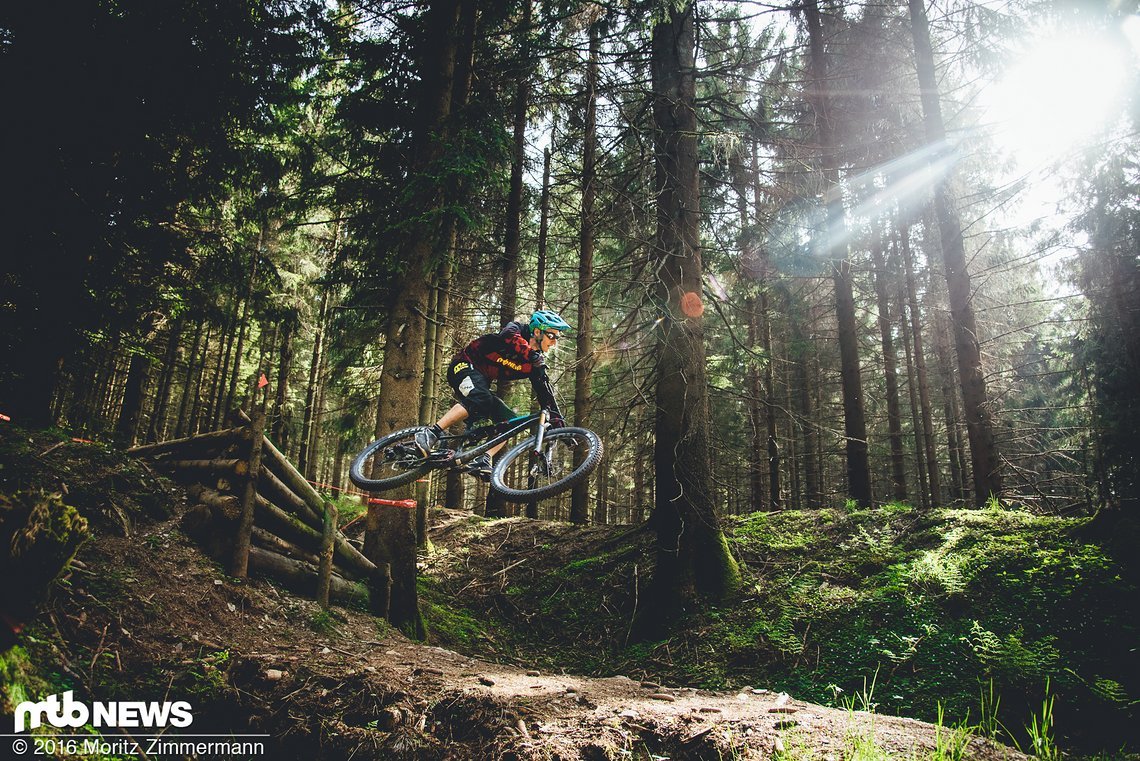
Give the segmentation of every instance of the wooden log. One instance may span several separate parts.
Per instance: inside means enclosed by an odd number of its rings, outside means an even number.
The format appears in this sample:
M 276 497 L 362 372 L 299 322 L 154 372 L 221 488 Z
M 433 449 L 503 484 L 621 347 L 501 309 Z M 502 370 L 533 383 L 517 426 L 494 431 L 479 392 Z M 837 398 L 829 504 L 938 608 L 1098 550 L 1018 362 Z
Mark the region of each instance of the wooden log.
M 239 523 L 233 558 L 231 564 L 231 574 L 238 579 L 246 578 L 248 570 L 248 559 L 255 506 L 258 499 L 257 486 L 260 473 L 261 456 L 266 418 L 264 411 L 258 411 L 254 417 L 252 425 L 252 444 L 246 473 L 247 477 L 241 501 Z
M 244 477 L 249 471 L 249 465 L 247 461 L 236 459 L 217 459 L 213 460 L 170 460 L 161 462 L 163 466 L 185 473 L 191 473 L 206 474 L 214 476 L 220 474 L 224 477 L 235 476 Z
M 299 496 L 294 478 L 294 483 L 285 482 L 277 476 L 282 471 L 278 465 L 270 469 L 262 468 L 262 475 L 269 473 L 268 488 L 264 491 L 273 493 L 272 502 L 289 513 L 295 509 L 303 522 L 318 531 L 323 531 L 325 502 L 293 468 L 294 474 L 309 491 L 319 506 L 319 510 L 312 507 L 312 500 Z M 367 575 L 376 571 L 376 566 L 349 542 L 341 533 L 337 532 L 334 539 L 335 547 L 335 556 L 346 566 Z M 266 439 L 264 451 L 271 465 L 275 447 Z M 285 460 L 286 465 L 292 468 Z
M 317 569 L 311 564 L 291 558 L 261 547 L 251 546 L 249 550 L 249 570 L 254 573 L 268 577 L 303 594 L 315 596 L 317 580 Z M 330 578 L 329 592 L 332 600 L 361 605 L 367 603 L 367 595 L 363 587 L 334 574 Z
M 208 536 L 213 519 L 210 509 L 205 504 L 195 504 L 182 515 L 181 524 L 184 533 L 191 538 L 199 541 Z
M 133 447 L 125 451 L 129 455 L 139 457 L 154 457 L 182 452 L 196 452 L 213 449 L 221 450 L 229 445 L 243 442 L 248 446 L 251 431 L 247 425 L 233 428 L 210 432 L 189 437 Z
M 258 514 L 276 533 L 310 551 L 318 552 L 322 542 L 322 532 L 318 532 L 293 515 L 260 495 L 257 502 Z M 376 566 L 365 558 L 349 544 L 342 534 L 337 531 L 334 535 L 334 560 L 343 575 L 363 580 L 371 577 L 377 571 Z
M 329 606 L 329 590 L 332 571 L 335 541 L 337 530 L 337 511 L 334 504 L 325 502 L 325 518 L 319 557 L 317 599 L 318 603 L 326 610 Z
M 199 543 L 209 556 L 221 561 L 228 560 L 232 553 L 233 542 L 232 521 L 218 520 L 211 508 L 204 504 L 196 504 L 184 514 L 181 520 L 182 528 L 185 534 Z
M 295 558 L 302 561 L 317 564 L 320 560 L 316 554 L 305 550 L 297 545 L 282 538 L 261 527 L 255 525 L 252 530 L 251 535 L 252 544 L 272 551 L 285 556 Z
M 323 525 L 324 500 L 283 454 L 267 438 L 263 437 L 262 447 L 263 461 L 285 486 L 296 496 L 302 499 L 319 519 L 318 525 Z M 335 557 L 343 560 L 345 566 L 381 579 L 390 578 L 386 569 L 381 569 L 347 541 L 345 537 L 338 532 L 335 538 Z M 240 410 L 236 410 L 235 415 L 239 420 L 248 421 L 248 416 Z
M 196 496 L 197 501 L 208 506 L 228 520 L 237 519 L 241 513 L 241 502 L 236 495 L 221 493 L 206 487 L 200 487 Z
M 267 438 L 263 445 L 263 449 L 267 456 L 266 463 L 279 479 L 286 485 L 311 508 L 315 515 L 323 515 L 324 507 L 324 500 L 278 449 Z
M 256 504 L 256 522 L 287 540 L 295 543 L 311 552 L 317 552 L 321 542 L 321 534 L 293 515 L 287 512 L 259 494 Z
M 268 468 L 262 465 L 261 471 L 260 492 L 283 509 L 298 516 L 307 524 L 316 530 L 323 530 L 323 520 L 308 504 L 305 500 L 298 496 Z

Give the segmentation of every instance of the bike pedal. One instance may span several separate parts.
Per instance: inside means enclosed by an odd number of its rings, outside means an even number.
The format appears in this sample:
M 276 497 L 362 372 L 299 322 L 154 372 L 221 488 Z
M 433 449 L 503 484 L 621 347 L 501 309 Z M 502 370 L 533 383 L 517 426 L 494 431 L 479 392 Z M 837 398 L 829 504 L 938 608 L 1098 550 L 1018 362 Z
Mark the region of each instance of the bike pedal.
M 484 482 L 490 482 L 491 478 L 491 472 L 486 470 L 482 470 L 476 467 L 472 467 L 471 465 L 466 465 L 460 468 L 461 472 L 466 473 L 475 477 Z

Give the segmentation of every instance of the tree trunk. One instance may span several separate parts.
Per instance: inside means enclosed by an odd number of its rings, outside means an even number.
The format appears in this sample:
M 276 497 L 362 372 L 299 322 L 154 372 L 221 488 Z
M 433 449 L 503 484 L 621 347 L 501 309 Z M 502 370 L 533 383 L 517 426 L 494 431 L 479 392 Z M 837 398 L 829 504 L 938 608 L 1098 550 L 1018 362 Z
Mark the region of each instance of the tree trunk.
M 220 345 L 220 353 L 214 376 L 211 382 L 210 405 L 205 424 L 208 429 L 213 430 L 219 427 L 227 412 L 225 406 L 226 386 L 228 385 L 229 369 L 235 341 L 235 332 L 238 328 L 239 314 L 241 303 L 238 293 L 234 291 L 232 308 L 227 317 L 224 345 Z
M 820 461 L 817 454 L 818 440 L 815 428 L 816 424 L 813 386 L 808 365 L 810 356 L 808 339 L 804 323 L 806 317 L 795 310 L 791 314 L 794 365 L 801 417 L 799 427 L 802 433 L 801 459 L 804 485 L 804 508 L 822 508 L 824 498 L 822 493 L 820 471 Z
M 543 309 L 545 304 L 545 287 L 549 223 L 550 201 L 551 151 L 548 146 L 544 151 L 544 159 L 543 180 L 540 204 L 540 224 L 538 245 L 537 278 L 536 298 L 535 302 L 537 311 Z
M 846 223 L 839 175 L 837 151 L 831 123 L 824 44 L 821 19 L 816 0 L 805 0 L 803 7 L 808 24 L 813 99 L 821 151 L 827 230 L 823 233 L 826 237 L 827 258 L 832 262 L 838 324 L 846 453 L 848 494 L 860 506 L 869 507 L 873 504 L 863 395 L 858 347 L 857 323 L 848 248 L 845 238 Z
M 916 369 L 927 474 L 931 505 L 938 506 L 941 502 L 941 485 L 932 415 L 920 311 L 918 306 L 916 281 L 908 227 L 900 222 L 898 231 L 901 254 L 904 266 L 914 352 L 913 356 Z
M 321 353 L 321 360 L 318 375 L 318 388 L 313 417 L 310 436 L 309 463 L 306 475 L 310 481 L 317 481 L 323 450 L 322 432 L 324 421 L 325 400 L 328 387 L 326 380 L 328 376 L 327 369 L 327 362 L 328 352 L 325 348 Z
M 396 295 L 390 307 L 377 413 L 376 434 L 378 438 L 396 430 L 417 423 L 424 357 L 424 337 L 429 273 L 437 266 L 447 242 L 438 238 L 439 217 L 445 190 L 433 176 L 432 169 L 443 155 L 445 123 L 450 113 L 457 54 L 457 30 L 460 8 L 457 0 L 433 0 L 426 11 L 426 28 L 422 48 L 418 51 L 422 70 L 409 176 L 412 187 L 405 216 L 413 221 L 400 245 L 400 258 L 406 268 L 393 290 Z M 394 579 L 388 620 L 408 633 L 423 631 L 415 595 L 414 526 L 407 531 L 412 543 L 411 579 Z M 389 493 L 393 499 L 408 498 L 413 491 L 410 486 Z M 370 524 L 365 542 L 377 543 L 381 539 L 373 535 L 378 528 Z
M 964 411 L 971 454 L 975 504 L 982 505 L 991 497 L 1001 497 L 1002 489 L 999 455 L 995 439 L 993 416 L 989 404 L 974 311 L 971 303 L 972 287 L 967 267 L 961 226 L 950 193 L 950 173 L 934 186 L 934 199 L 953 321 Z M 945 132 L 924 0 L 908 0 L 927 141 L 941 153 L 945 150 Z
M 774 397 L 773 363 L 774 359 L 769 301 L 769 277 L 772 271 L 767 248 L 761 245 L 757 250 L 758 260 L 758 283 L 759 287 L 758 304 L 758 325 L 760 344 L 766 358 L 762 371 L 762 380 L 764 396 L 764 411 L 767 435 L 768 471 L 769 480 L 768 487 L 769 510 L 776 511 L 781 508 L 781 462 Z M 753 201 L 757 220 L 760 219 L 762 206 L 761 185 L 756 144 L 754 141 L 751 152 L 751 172 L 754 196 Z
M 520 62 L 516 83 L 513 107 L 513 145 L 510 183 L 507 203 L 504 253 L 501 261 L 502 291 L 500 323 L 505 324 L 515 318 L 518 307 L 518 272 L 521 244 L 521 232 L 523 208 L 523 177 L 526 159 L 526 139 L 527 111 L 530 99 L 529 55 L 528 44 L 532 15 L 532 0 L 522 0 L 522 18 L 516 35 L 516 47 Z
M 914 435 L 914 443 L 916 470 L 918 475 L 921 506 L 925 509 L 930 507 L 930 493 L 928 488 L 922 418 L 919 412 L 918 394 L 916 390 L 914 362 L 912 352 L 910 320 L 907 315 L 905 309 L 900 309 L 901 313 L 902 340 L 904 346 L 907 370 L 906 374 L 910 404 L 912 428 Z M 900 294 L 900 303 L 905 303 L 905 295 Z
M 699 242 L 700 203 L 695 102 L 693 4 L 670 9 L 666 18 L 655 25 L 652 35 L 653 112 L 655 128 L 657 223 L 654 250 L 656 256 L 657 302 L 666 313 L 658 328 L 655 468 L 657 493 L 653 519 L 657 535 L 657 563 L 648 602 L 639 612 L 637 626 L 640 637 L 657 637 L 695 598 L 722 599 L 740 584 L 739 569 L 728 548 L 715 511 L 710 446 L 710 426 L 703 323 L 702 270 Z
M 184 312 L 175 319 L 168 333 L 162 371 L 158 385 L 158 393 L 148 427 L 146 441 L 151 442 L 158 441 L 165 437 L 169 407 L 177 364 L 178 352 L 186 319 Z
M 964 459 L 958 432 L 959 412 L 948 339 L 948 328 L 945 324 L 945 314 L 935 313 L 934 332 L 935 349 L 943 398 L 943 412 L 946 424 L 951 476 L 951 498 L 956 501 L 966 500 L 964 469 Z
M 318 314 L 313 348 L 310 365 L 304 413 L 300 439 L 300 447 L 297 459 L 297 470 L 311 478 L 310 455 L 317 403 L 319 396 L 319 386 L 321 382 L 320 369 L 323 358 L 323 344 L 332 287 L 324 285 Z
M 121 409 L 115 431 L 116 442 L 122 447 L 126 448 L 135 445 L 145 397 L 145 388 L 150 377 L 151 359 L 146 350 L 146 343 L 150 342 L 144 338 L 142 344 L 132 352 L 129 363 Z
M 893 489 L 894 499 L 905 502 L 907 495 L 904 448 L 897 374 L 897 357 L 892 330 L 891 310 L 887 284 L 888 280 L 882 253 L 882 235 L 878 223 L 874 223 L 874 229 L 871 246 L 874 286 L 876 293 L 886 392 L 889 438 L 891 454 Z
M 585 83 L 585 102 L 582 168 L 582 189 L 579 245 L 578 316 L 575 373 L 575 426 L 590 428 L 592 407 L 593 335 L 593 266 L 595 229 L 596 165 L 597 134 L 596 123 L 596 96 L 599 37 L 598 23 L 593 23 L 589 29 L 589 44 Z M 581 524 L 588 522 L 588 502 L 590 491 L 590 479 L 584 479 L 574 487 L 571 494 L 570 521 Z M 575 451 L 575 466 L 580 465 L 586 455 L 584 448 Z
M 282 319 L 279 360 L 272 418 L 272 437 L 281 450 L 288 450 L 290 442 L 290 423 L 287 411 L 287 399 L 290 376 L 292 372 L 295 354 L 294 340 L 299 322 L 298 314 L 290 310 Z
M 180 406 L 179 418 L 174 434 L 174 438 L 182 438 L 192 433 L 199 405 L 201 377 L 204 367 L 205 358 L 208 352 L 208 346 L 211 329 L 207 317 L 203 315 L 199 320 L 191 353 L 188 359 L 182 400 Z M 206 329 L 203 337 L 203 328 Z
M 767 502 L 765 488 L 769 480 L 765 430 L 765 403 L 761 383 L 761 359 L 752 356 L 747 358 L 745 385 L 747 391 L 746 400 L 751 438 L 747 464 L 751 510 L 763 510 Z M 737 156 L 732 161 L 732 180 L 736 193 L 740 229 L 739 254 L 744 276 L 760 278 L 759 289 L 763 291 L 763 275 L 759 268 L 750 266 L 756 255 L 753 242 L 754 230 L 750 227 L 744 170 Z M 754 352 L 760 347 L 761 330 L 756 297 L 749 294 L 745 299 L 744 309 L 747 322 L 747 350 Z M 763 361 L 769 360 L 770 356 L 764 353 Z M 755 170 L 751 178 L 756 182 Z
M 250 327 L 249 316 L 260 255 L 266 237 L 265 224 L 263 224 L 256 249 L 253 253 L 245 296 L 242 307 L 233 366 L 229 377 L 225 402 L 222 408 L 223 414 L 228 414 L 233 408 L 235 393 L 239 383 L 241 366 L 243 357 L 245 340 Z
M 761 374 L 757 360 L 753 359 L 749 361 L 746 384 L 749 392 L 748 404 L 751 435 L 751 445 L 749 457 L 749 475 L 752 510 L 764 510 L 768 503 L 765 491 L 768 481 L 768 458 L 766 454 L 765 408 L 761 379 Z M 758 347 L 759 341 L 759 319 L 756 306 L 756 299 L 750 296 L 745 301 L 745 310 L 748 321 L 748 344 L 750 348 Z

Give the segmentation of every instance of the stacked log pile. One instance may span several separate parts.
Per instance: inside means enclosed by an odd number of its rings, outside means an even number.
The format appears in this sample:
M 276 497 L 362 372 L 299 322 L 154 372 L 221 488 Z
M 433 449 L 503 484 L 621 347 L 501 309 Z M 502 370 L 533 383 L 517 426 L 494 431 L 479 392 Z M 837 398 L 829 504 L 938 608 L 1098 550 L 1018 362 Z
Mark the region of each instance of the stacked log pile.
M 181 519 L 185 533 L 201 543 L 208 553 L 228 566 L 232 575 L 241 579 L 252 573 L 271 578 L 328 606 L 329 602 L 369 604 L 374 611 L 387 606 L 391 585 L 389 565 L 369 561 L 337 528 L 337 508 L 322 497 L 264 435 L 264 415 L 257 415 L 251 420 L 239 412 L 237 425 L 228 429 L 132 448 L 128 454 L 149 459 L 187 487 L 193 504 Z

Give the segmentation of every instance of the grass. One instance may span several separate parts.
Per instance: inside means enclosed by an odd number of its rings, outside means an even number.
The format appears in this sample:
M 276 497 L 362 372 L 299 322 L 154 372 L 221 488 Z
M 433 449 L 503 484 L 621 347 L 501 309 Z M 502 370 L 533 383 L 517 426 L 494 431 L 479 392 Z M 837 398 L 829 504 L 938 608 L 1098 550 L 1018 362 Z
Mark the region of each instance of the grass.
M 633 578 L 645 589 L 652 554 L 646 545 L 638 550 L 631 539 L 537 570 L 535 557 L 526 566 L 537 572 L 524 582 L 512 577 L 507 605 L 463 611 L 496 631 L 497 643 L 508 643 L 520 658 L 590 674 L 640 674 L 706 688 L 732 688 L 755 683 L 824 704 L 864 693 L 864 675 L 873 674 L 875 710 L 942 723 L 942 755 L 954 755 L 969 721 L 973 737 L 1016 739 L 1029 748 L 1035 712 L 1039 736 L 1047 722 L 1054 742 L 1093 751 L 1137 746 L 1137 682 L 1128 669 L 1137 635 L 1136 593 L 1117 561 L 1098 545 L 1083 540 L 1085 520 L 1040 516 L 994 503 L 983 509 L 922 510 L 903 505 L 751 514 L 728 521 L 728 538 L 745 571 L 744 591 L 727 605 L 692 613 L 667 640 L 626 646 L 624 637 L 634 605 Z M 1046 683 L 1055 697 L 1048 723 L 1040 710 Z M 437 606 L 452 607 L 452 599 L 439 597 Z M 1000 706 L 1006 727 L 996 718 Z

